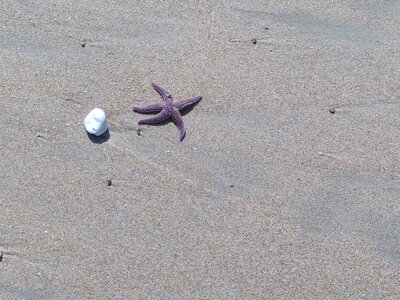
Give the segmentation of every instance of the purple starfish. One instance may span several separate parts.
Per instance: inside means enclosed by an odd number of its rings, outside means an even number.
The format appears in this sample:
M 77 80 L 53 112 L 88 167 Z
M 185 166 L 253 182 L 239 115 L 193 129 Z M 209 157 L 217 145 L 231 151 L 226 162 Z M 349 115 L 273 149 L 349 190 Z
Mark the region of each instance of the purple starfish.
M 165 103 L 158 103 L 149 105 L 142 107 L 133 107 L 133 111 L 140 113 L 159 112 L 158 114 L 150 118 L 144 119 L 138 122 L 139 125 L 144 124 L 152 124 L 159 123 L 169 118 L 173 120 L 179 129 L 180 133 L 180 141 L 182 141 L 185 136 L 186 132 L 182 117 L 179 111 L 186 107 L 187 107 L 196 103 L 202 99 L 202 96 L 199 96 L 183 100 L 178 101 L 174 101 L 172 96 L 166 89 L 155 83 L 152 83 L 152 85 L 162 97 Z

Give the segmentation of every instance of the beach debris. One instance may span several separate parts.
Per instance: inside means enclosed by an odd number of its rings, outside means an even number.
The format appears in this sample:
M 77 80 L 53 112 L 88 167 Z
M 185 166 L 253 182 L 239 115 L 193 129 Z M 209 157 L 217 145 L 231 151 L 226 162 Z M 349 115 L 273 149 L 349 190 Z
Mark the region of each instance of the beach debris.
M 329 112 L 332 114 L 334 114 L 336 111 L 334 104 L 333 106 L 332 104 L 329 108 Z
M 164 88 L 156 83 L 152 83 L 153 88 L 160 94 L 165 102 L 153 104 L 141 107 L 133 107 L 133 111 L 140 113 L 159 112 L 158 114 L 150 118 L 145 119 L 138 122 L 139 125 L 146 124 L 154 124 L 162 122 L 169 118 L 172 119 L 179 129 L 180 133 L 180 142 L 184 139 L 186 132 L 183 120 L 179 110 L 181 110 L 200 101 L 202 98 L 202 96 L 197 96 L 192 98 L 176 101 L 175 101 L 170 93 Z
M 106 132 L 108 128 L 107 123 L 106 115 L 105 115 L 104 111 L 98 108 L 95 108 L 88 114 L 84 120 L 84 124 L 87 131 L 88 132 L 96 136 L 99 136 Z
M 250 41 L 254 44 L 257 44 L 257 39 L 254 38 Z
M 112 181 L 113 180 L 109 179 L 107 181 L 107 186 L 111 186 L 112 185 Z

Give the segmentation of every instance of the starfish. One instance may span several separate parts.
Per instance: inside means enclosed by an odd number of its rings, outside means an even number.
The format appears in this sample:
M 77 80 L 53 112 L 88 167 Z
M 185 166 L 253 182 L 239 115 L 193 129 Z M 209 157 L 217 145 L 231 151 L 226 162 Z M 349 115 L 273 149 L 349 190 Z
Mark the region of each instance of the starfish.
M 179 111 L 185 108 L 196 103 L 202 99 L 202 96 L 197 96 L 192 98 L 176 101 L 175 102 L 171 94 L 164 88 L 156 83 L 152 83 L 153 88 L 163 97 L 164 103 L 158 103 L 145 106 L 141 107 L 133 107 L 133 111 L 140 113 L 160 112 L 158 114 L 152 117 L 138 121 L 138 125 L 147 124 L 154 124 L 162 122 L 169 118 L 171 118 L 177 126 L 179 130 L 180 134 L 180 142 L 185 138 L 186 131 L 182 117 Z

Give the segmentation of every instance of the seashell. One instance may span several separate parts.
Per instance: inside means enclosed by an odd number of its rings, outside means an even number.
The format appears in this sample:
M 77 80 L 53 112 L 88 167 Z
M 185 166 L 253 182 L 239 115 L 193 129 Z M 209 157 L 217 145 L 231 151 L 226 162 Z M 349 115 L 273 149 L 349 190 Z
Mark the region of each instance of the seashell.
M 87 115 L 84 121 L 85 129 L 86 127 L 87 132 L 96 136 L 99 136 L 106 132 L 108 128 L 107 123 L 107 119 L 105 114 L 104 111 L 98 108 L 95 108 Z

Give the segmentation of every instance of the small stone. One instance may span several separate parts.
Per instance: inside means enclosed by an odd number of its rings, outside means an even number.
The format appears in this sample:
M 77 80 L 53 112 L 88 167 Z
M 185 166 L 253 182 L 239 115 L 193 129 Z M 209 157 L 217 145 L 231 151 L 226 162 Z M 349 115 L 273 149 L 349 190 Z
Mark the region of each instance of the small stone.
M 83 48 L 86 46 L 86 42 L 82 42 L 81 45 L 82 49 Z
M 84 124 L 87 131 L 91 134 L 96 135 L 94 136 L 99 136 L 106 132 L 108 127 L 107 124 L 107 120 L 104 111 L 98 108 L 95 108 L 87 115 L 84 121 Z
M 136 131 L 138 136 L 141 136 L 142 132 L 141 129 L 137 129 L 137 131 Z
M 40 138 L 44 138 L 43 134 L 39 132 L 37 134 L 36 132 L 36 137 Z
M 235 185 L 231 184 L 230 187 L 233 188 L 234 186 Z
M 0 263 L 2 261 L 4 253 L 3 254 L 3 250 L 0 250 Z
M 257 44 L 257 39 L 254 38 L 251 40 L 253 44 Z
M 107 181 L 107 186 L 111 186 L 112 185 L 112 181 L 113 180 L 109 179 Z
M 268 30 L 269 30 L 269 27 L 266 27 L 263 29 Z
M 329 108 L 329 112 L 332 114 L 336 113 L 334 112 L 336 111 L 334 106 L 332 104 Z

